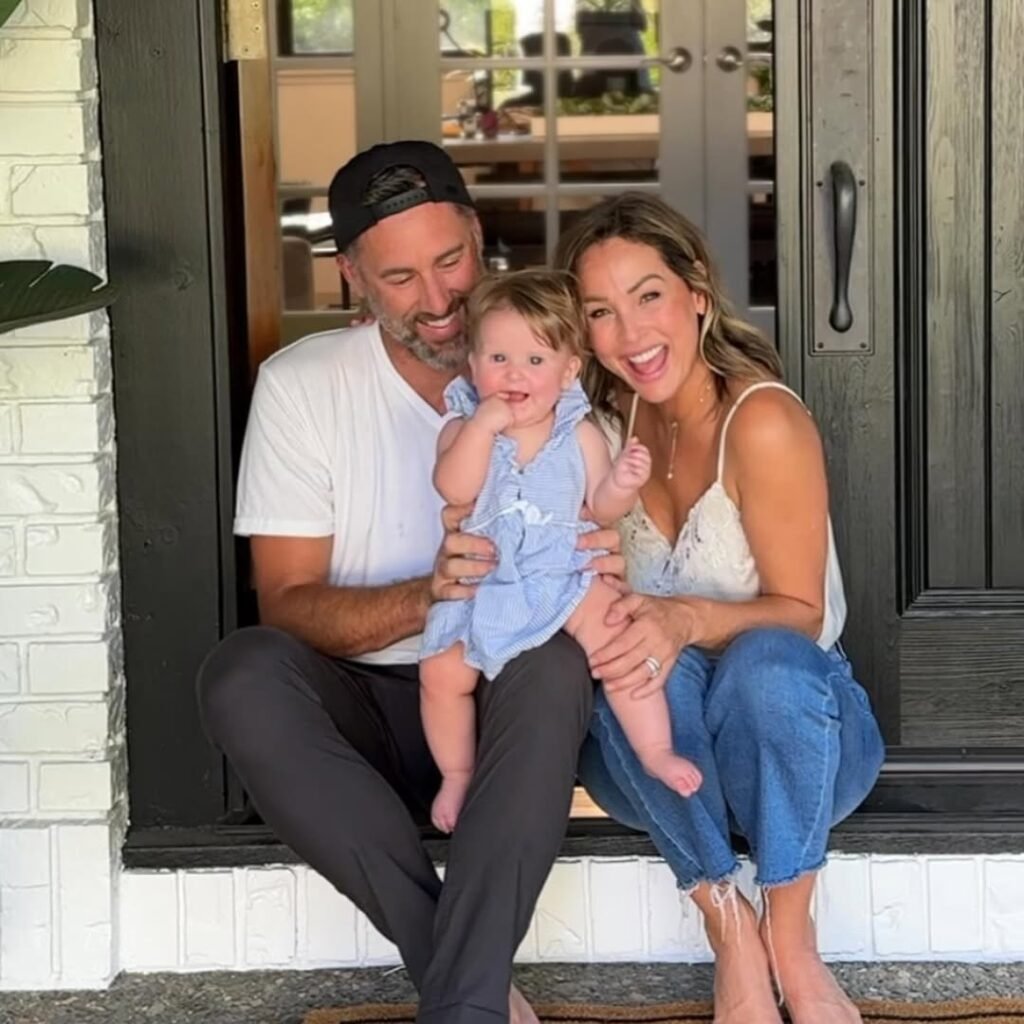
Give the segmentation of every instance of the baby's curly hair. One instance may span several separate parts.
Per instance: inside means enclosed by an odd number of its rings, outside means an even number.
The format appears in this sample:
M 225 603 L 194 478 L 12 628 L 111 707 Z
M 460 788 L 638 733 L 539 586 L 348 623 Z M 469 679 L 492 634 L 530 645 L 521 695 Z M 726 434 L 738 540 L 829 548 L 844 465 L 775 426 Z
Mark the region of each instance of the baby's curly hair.
M 489 314 L 499 310 L 510 310 L 522 316 L 540 342 L 557 351 L 566 351 L 584 361 L 586 354 L 583 345 L 585 326 L 582 308 L 578 299 L 572 275 L 562 271 L 537 268 L 486 276 L 479 281 L 467 298 L 468 335 L 475 350 L 481 322 Z

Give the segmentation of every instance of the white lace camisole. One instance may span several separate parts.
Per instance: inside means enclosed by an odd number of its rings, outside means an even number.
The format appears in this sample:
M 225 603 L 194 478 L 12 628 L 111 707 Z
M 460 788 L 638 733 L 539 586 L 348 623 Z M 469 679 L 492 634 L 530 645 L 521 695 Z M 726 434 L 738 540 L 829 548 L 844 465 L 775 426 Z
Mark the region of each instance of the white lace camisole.
M 738 407 L 751 393 L 766 388 L 777 388 L 801 399 L 780 382 L 766 381 L 753 384 L 741 393 L 726 416 L 719 441 L 716 479 L 693 505 L 673 547 L 653 523 L 640 500 L 620 524 L 628 580 L 633 589 L 641 593 L 666 596 L 690 594 L 723 601 L 743 601 L 755 598 L 761 592 L 758 572 L 741 521 L 740 512 L 722 484 L 727 430 Z M 846 618 L 846 603 L 841 572 L 836 552 L 831 519 L 829 519 L 827 563 L 824 588 L 824 618 L 817 644 L 827 651 L 839 639 Z M 622 444 L 615 430 L 615 447 Z

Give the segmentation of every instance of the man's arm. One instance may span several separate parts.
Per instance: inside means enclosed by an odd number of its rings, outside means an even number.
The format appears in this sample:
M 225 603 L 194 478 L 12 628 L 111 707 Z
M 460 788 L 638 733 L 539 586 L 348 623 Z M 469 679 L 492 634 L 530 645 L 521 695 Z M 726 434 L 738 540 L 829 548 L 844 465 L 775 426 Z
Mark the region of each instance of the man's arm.
M 402 639 L 422 631 L 427 610 L 431 602 L 431 577 L 423 577 L 388 585 L 348 587 L 331 586 L 327 581 L 333 542 L 333 537 L 252 536 L 251 543 L 255 587 L 257 591 L 261 622 L 286 630 L 324 653 L 335 656 L 350 657 L 382 649 Z

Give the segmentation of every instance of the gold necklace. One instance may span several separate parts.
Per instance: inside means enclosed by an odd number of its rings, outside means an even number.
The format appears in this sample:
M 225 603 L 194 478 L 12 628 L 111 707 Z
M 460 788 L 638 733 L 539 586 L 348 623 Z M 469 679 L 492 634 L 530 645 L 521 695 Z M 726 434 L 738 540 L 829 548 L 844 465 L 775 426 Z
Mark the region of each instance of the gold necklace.
M 670 450 L 665 478 L 667 480 L 672 480 L 674 477 L 674 468 L 678 430 L 678 420 L 673 420 L 670 425 Z M 710 389 L 713 382 L 713 378 L 708 380 L 702 391 L 697 403 L 699 405 L 703 403 Z
M 673 420 L 670 426 L 670 452 L 667 466 L 666 479 L 671 481 L 674 476 L 674 467 L 678 426 L 678 421 Z

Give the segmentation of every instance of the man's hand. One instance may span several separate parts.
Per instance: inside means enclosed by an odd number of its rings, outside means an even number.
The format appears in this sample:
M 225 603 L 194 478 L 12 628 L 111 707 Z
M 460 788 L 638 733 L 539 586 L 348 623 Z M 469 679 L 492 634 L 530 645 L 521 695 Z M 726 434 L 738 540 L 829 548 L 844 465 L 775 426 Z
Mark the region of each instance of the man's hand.
M 477 584 L 466 584 L 463 580 L 481 578 L 494 568 L 496 561 L 493 545 L 486 538 L 460 531 L 460 523 L 472 510 L 472 504 L 458 506 L 447 505 L 442 511 L 442 522 L 446 532 L 436 559 L 430 589 L 431 601 L 466 599 L 473 596 Z
M 631 437 L 613 463 L 612 478 L 617 487 L 629 491 L 638 491 L 650 478 L 652 460 L 650 450 L 636 438 Z

